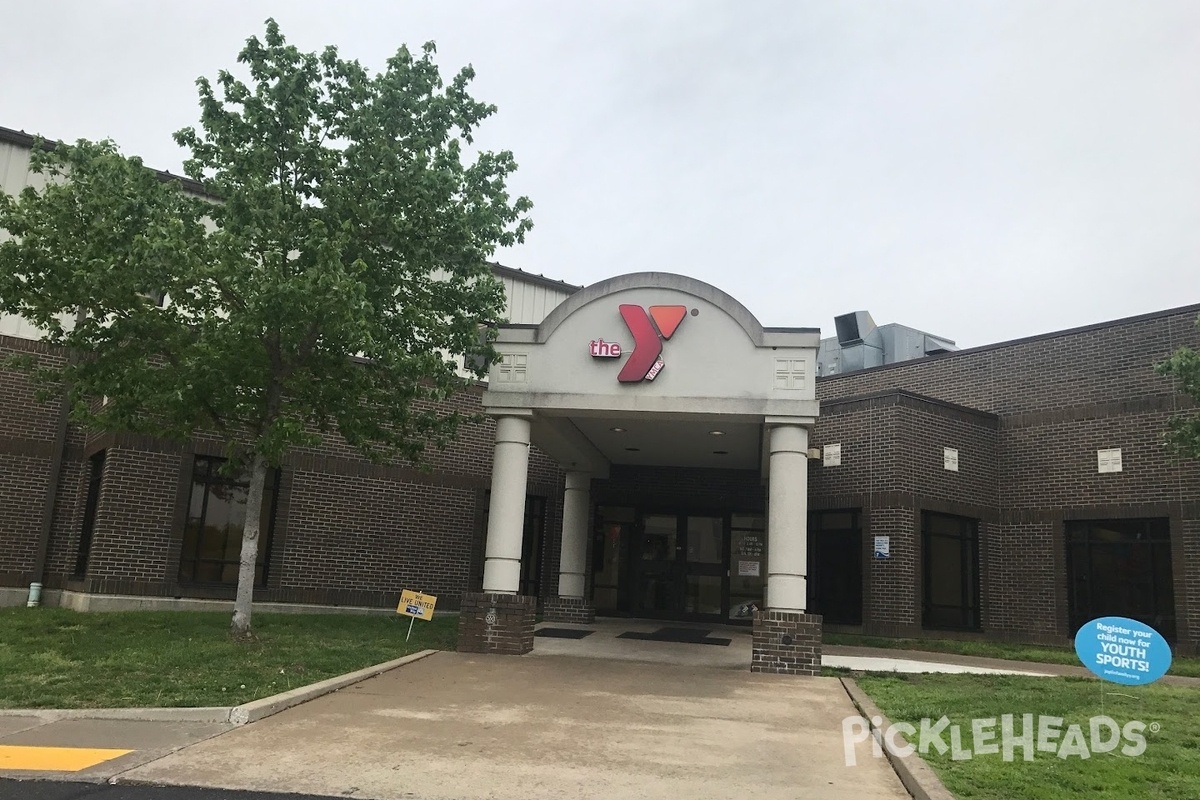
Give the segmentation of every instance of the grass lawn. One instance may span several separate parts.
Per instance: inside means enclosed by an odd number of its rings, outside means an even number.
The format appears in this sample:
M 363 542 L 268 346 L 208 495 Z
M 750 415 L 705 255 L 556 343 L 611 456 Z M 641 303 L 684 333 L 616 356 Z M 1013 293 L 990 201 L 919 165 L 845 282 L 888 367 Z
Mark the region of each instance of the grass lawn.
M 395 616 L 254 614 L 256 643 L 236 644 L 227 635 L 231 615 L 221 612 L 158 612 L 80 613 L 55 608 L 0 608 L 0 708 L 64 708 L 229 706 L 251 701 L 428 648 L 454 649 L 458 618 L 441 616 L 430 622 L 416 621 L 411 641 L 405 642 L 409 621 Z
M 1017 735 L 1021 733 L 1023 714 L 1053 716 L 1064 718 L 1056 743 L 1062 743 L 1069 724 L 1078 723 L 1090 751 L 1089 718 L 1106 713 L 1121 726 L 1134 719 L 1147 724 L 1145 752 L 1138 756 L 1121 755 L 1120 748 L 1108 753 L 1092 753 L 1086 760 L 1076 756 L 1061 759 L 1054 753 L 1036 752 L 1033 762 L 1026 762 L 1018 749 L 1012 762 L 1005 762 L 1001 755 L 981 755 L 958 761 L 932 750 L 923 756 L 954 795 L 965 800 L 1054 800 L 1077 797 L 1092 800 L 1127 800 L 1132 797 L 1159 800 L 1196 800 L 1200 792 L 1200 690 L 1156 684 L 1142 687 L 1123 687 L 1083 678 L 1037 678 L 1013 676 L 924 674 L 895 676 L 872 675 L 855 679 L 893 722 L 907 722 L 919 728 L 923 717 L 935 722 L 944 715 L 962 728 L 962 748 L 972 749 L 971 720 L 1014 715 Z M 949 743 L 949 731 L 941 737 Z M 1151 723 L 1162 726 L 1156 733 Z
M 848 634 L 838 634 L 826 632 L 823 637 L 823 644 L 939 652 L 971 656 L 1081 666 L 1074 650 L 1069 648 L 986 641 L 968 641 L 933 639 L 896 639 Z M 1200 658 L 1175 655 L 1168 674 L 1191 677 L 1200 677 Z

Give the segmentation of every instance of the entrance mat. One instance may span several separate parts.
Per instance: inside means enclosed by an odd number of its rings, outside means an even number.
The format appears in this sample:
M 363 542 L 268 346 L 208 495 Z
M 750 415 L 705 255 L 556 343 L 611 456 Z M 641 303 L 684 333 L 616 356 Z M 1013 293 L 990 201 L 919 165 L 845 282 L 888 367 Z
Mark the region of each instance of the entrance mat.
M 595 632 L 591 630 L 572 629 L 562 628 L 548 627 L 539 629 L 535 631 L 535 636 L 541 636 L 550 638 L 571 639 L 581 639 Z
M 619 634 L 617 638 L 679 643 L 686 643 L 727 646 L 731 643 L 731 639 L 716 637 L 709 637 L 710 630 L 678 627 L 664 627 L 650 633 L 632 631 Z

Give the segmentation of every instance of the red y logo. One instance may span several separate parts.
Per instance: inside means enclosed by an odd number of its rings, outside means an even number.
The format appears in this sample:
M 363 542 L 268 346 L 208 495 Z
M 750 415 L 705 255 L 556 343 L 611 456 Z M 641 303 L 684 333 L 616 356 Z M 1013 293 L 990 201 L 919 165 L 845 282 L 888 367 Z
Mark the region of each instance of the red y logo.
M 650 306 L 649 313 L 641 306 L 623 303 L 618 310 L 634 338 L 634 349 L 618 376 L 619 382 L 637 382 L 654 379 L 663 366 L 661 358 L 663 340 L 670 339 L 686 315 L 688 309 L 683 305 L 661 306 Z

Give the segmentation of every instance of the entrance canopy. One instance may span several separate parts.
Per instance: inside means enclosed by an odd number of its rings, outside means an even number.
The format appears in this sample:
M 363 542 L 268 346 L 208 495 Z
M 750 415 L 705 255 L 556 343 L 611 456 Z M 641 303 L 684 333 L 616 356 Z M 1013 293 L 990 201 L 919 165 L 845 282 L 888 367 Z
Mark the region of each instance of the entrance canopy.
M 496 345 L 499 357 L 491 368 L 484 406 L 493 416 L 524 416 L 530 419 L 532 442 L 567 468 L 604 478 L 612 464 L 651 464 L 664 466 L 758 468 L 765 462 L 764 424 L 811 424 L 818 413 L 814 379 L 819 330 L 810 328 L 764 328 L 740 302 L 712 286 L 682 275 L 652 272 L 623 275 L 589 286 L 565 300 L 539 325 L 502 325 Z
M 738 579 L 765 581 L 765 610 L 743 596 L 736 599 L 756 625 L 751 670 L 815 675 L 819 668 L 820 619 L 806 614 L 808 432 L 817 415 L 815 367 L 820 331 L 801 328 L 764 328 L 742 304 L 708 284 L 672 273 L 635 273 L 594 284 L 564 300 L 540 325 L 503 325 L 483 402 L 486 411 L 497 419 L 482 592 L 463 595 L 459 644 L 463 651 L 524 653 L 533 647 L 534 598 L 519 596 L 529 448 L 531 442 L 556 459 L 565 470 L 558 596 L 543 608 L 547 619 L 592 620 L 596 609 L 588 595 L 587 554 L 592 524 L 591 479 L 608 477 L 613 464 L 758 469 L 767 480 L 766 553 L 762 552 L 762 520 L 743 522 L 734 546 L 732 516 L 688 512 L 637 515 L 639 546 L 635 580 L 642 610 L 677 613 L 683 597 L 692 597 L 695 613 L 724 615 L 733 601 L 731 552 L 738 550 Z

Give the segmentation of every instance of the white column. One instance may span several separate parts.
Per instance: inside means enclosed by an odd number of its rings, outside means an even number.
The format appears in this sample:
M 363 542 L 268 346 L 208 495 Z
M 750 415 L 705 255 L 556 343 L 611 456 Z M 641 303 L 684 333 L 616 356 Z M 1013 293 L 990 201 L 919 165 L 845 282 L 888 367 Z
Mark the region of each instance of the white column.
M 563 516 L 558 597 L 581 599 L 585 598 L 585 578 L 590 506 L 590 473 L 578 471 L 567 471 L 563 505 Z
M 523 416 L 499 416 L 497 420 L 483 582 L 483 592 L 515 594 L 519 591 L 530 438 L 530 418 Z
M 808 430 L 800 424 L 781 424 L 770 429 L 769 497 L 768 502 L 768 570 L 766 603 L 768 610 L 804 612 L 807 604 L 807 518 Z

